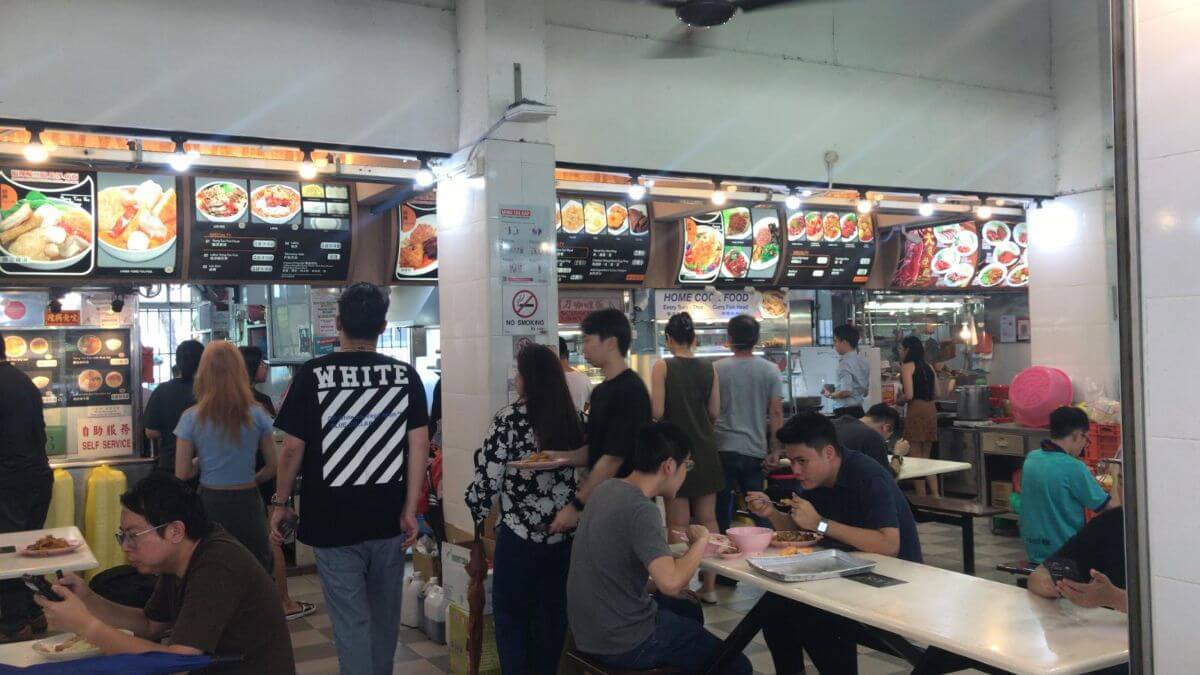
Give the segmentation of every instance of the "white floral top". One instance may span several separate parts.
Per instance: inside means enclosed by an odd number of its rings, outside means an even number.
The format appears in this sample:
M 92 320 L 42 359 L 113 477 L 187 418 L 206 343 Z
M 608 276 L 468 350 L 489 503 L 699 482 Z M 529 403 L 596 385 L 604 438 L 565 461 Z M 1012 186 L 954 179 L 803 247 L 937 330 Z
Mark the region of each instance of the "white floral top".
M 549 534 L 548 528 L 559 510 L 569 503 L 577 488 L 574 468 L 569 467 L 556 470 L 522 470 L 506 466 L 508 462 L 526 458 L 540 449 L 523 405 L 505 407 L 496 414 L 476 463 L 475 475 L 466 492 L 465 501 L 477 523 L 484 520 L 499 494 L 501 512 L 500 523 L 521 538 L 536 543 L 554 544 L 565 541 L 569 534 Z

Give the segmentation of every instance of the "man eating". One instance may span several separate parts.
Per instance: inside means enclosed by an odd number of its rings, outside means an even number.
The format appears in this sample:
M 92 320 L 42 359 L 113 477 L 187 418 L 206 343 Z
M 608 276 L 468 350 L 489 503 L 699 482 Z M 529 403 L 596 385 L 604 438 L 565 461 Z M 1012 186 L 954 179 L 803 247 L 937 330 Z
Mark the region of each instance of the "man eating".
M 838 441 L 842 448 L 862 452 L 890 470 L 888 445 L 888 441 L 902 429 L 902 420 L 898 411 L 894 408 L 882 403 L 873 405 L 860 419 L 850 415 L 842 415 L 833 420 Z M 901 438 L 897 443 L 898 455 L 906 454 L 908 442 Z

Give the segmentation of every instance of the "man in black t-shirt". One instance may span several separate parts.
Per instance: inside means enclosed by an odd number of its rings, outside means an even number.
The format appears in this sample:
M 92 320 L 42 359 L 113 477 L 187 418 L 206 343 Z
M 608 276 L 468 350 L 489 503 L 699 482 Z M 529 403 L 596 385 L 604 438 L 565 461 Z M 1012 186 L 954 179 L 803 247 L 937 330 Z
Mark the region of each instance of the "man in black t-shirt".
M 375 352 L 376 342 L 385 328 L 389 300 L 385 290 L 368 283 L 357 283 L 345 289 L 338 301 L 339 352 L 307 361 L 297 371 L 274 424 L 286 434 L 279 464 L 271 521 L 272 539 L 281 542 L 280 525 L 294 517 L 289 500 L 297 473 L 304 472 L 300 494 L 303 512 L 298 531 L 299 540 L 313 547 L 326 603 L 332 618 L 341 672 L 354 675 L 391 673 L 399 629 L 401 589 L 405 550 L 418 536 L 416 511 L 429 453 L 428 414 L 423 385 L 413 366 Z
M 0 534 L 43 528 L 51 497 L 53 480 L 46 453 L 46 435 L 41 394 L 30 378 L 6 360 L 4 335 L 0 335 Z M 0 642 L 27 640 L 46 630 L 46 622 L 21 579 L 0 580 Z
M 839 443 L 844 450 L 855 450 L 870 457 L 890 471 L 888 441 L 901 429 L 902 423 L 899 413 L 896 409 L 883 403 L 874 405 L 860 418 L 845 414 L 835 418 L 833 422 Z M 902 439 L 897 444 L 907 446 L 907 442 Z M 902 451 L 896 454 L 904 455 L 907 451 Z
M 158 385 L 152 393 L 145 410 L 144 432 L 147 438 L 157 443 L 157 468 L 174 476 L 176 439 L 174 431 L 184 411 L 195 404 L 194 393 L 194 376 L 204 349 L 204 345 L 195 340 L 185 340 L 178 345 L 176 351 L 176 366 L 178 370 L 178 377 Z
M 1127 613 L 1125 550 L 1123 508 L 1116 507 L 1104 511 L 1091 520 L 1052 556 L 1046 560 L 1057 558 L 1072 561 L 1080 575 L 1086 582 L 1065 579 L 1056 583 L 1044 564 L 1038 566 L 1030 578 L 1028 587 L 1030 591 L 1042 597 L 1053 598 L 1063 597 L 1082 607 L 1108 607 Z
M 632 469 L 632 457 L 637 429 L 651 421 L 651 402 L 646 386 L 639 376 L 627 366 L 626 358 L 632 339 L 631 324 L 620 310 L 610 308 L 593 312 L 586 317 L 580 326 L 583 334 L 582 350 L 586 361 L 603 371 L 606 380 L 593 389 L 590 396 L 587 429 L 588 446 L 585 457 L 577 456 L 575 452 L 556 453 L 582 464 L 585 459 L 590 472 L 570 503 L 559 512 L 550 527 L 551 532 L 558 533 L 572 529 L 577 525 L 581 511 L 593 489 L 610 478 L 628 476 Z

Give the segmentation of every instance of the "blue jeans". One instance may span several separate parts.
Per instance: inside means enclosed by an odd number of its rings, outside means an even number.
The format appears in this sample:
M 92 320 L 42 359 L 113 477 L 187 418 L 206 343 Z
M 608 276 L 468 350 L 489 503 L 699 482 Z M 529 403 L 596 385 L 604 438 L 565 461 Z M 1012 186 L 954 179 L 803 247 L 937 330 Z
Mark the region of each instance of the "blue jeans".
M 641 644 L 626 653 L 594 657 L 611 666 L 630 669 L 647 669 L 664 666 L 674 666 L 690 672 L 701 669 L 721 644 L 721 640 L 706 630 L 703 625 L 703 613 L 700 607 L 689 601 L 655 595 L 657 606 L 655 632 Z M 744 654 L 740 654 L 723 672 L 727 675 L 750 675 L 753 671 L 751 664 Z
M 401 588 L 405 565 L 402 535 L 386 539 L 371 540 L 349 546 L 313 548 L 326 606 L 331 616 L 341 675 L 391 675 L 400 626 Z
M 733 452 L 718 452 L 726 480 L 726 488 L 718 493 L 716 509 L 718 523 L 722 532 L 726 531 L 731 525 L 733 516 L 733 494 L 736 492 L 744 495 L 749 491 L 764 491 L 765 476 L 762 467 L 762 460 Z M 756 516 L 752 516 L 757 526 L 770 527 L 769 520 Z
M 502 671 L 505 675 L 543 674 L 553 675 L 557 672 L 567 628 L 566 585 L 570 565 L 571 541 L 554 544 L 533 543 L 514 534 L 509 528 L 501 526 L 497 528 L 493 576 L 493 603 L 497 645 Z

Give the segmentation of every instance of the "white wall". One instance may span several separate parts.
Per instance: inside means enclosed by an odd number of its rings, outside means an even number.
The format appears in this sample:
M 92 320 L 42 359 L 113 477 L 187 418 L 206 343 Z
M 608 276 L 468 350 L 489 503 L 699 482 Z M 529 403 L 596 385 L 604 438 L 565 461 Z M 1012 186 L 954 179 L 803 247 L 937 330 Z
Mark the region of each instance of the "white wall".
M 819 180 L 826 176 L 822 155 L 830 148 L 842 155 L 834 180 L 883 184 L 1042 193 L 1054 192 L 1054 108 L 1050 80 L 1049 8 L 1044 0 L 923 0 L 898 3 L 887 0 L 823 3 L 738 16 L 733 23 L 712 31 L 710 57 L 698 59 L 650 59 L 648 54 L 662 45 L 660 39 L 678 24 L 668 10 L 616 0 L 548 0 L 546 45 L 550 101 L 561 109 L 550 128 L 559 160 Z
M 453 12 L 435 5 L 451 5 L 450 0 L 409 4 L 395 0 L 297 0 L 262 2 L 231 0 L 6 0 L 0 8 L 4 37 L 0 42 L 0 62 L 7 64 L 0 76 L 0 116 L 243 135 L 413 149 L 454 150 L 457 138 L 456 42 Z
M 1193 672 L 1200 661 L 1200 646 L 1194 627 L 1195 610 L 1200 604 L 1200 522 L 1193 516 L 1200 507 L 1200 431 L 1195 422 L 1193 383 L 1200 377 L 1200 366 L 1192 356 L 1196 334 L 1200 329 L 1200 282 L 1195 273 L 1195 252 L 1200 249 L 1200 209 L 1194 196 L 1200 181 L 1200 92 L 1194 87 L 1200 67 L 1200 3 L 1196 0 L 1139 0 L 1136 4 L 1136 99 L 1141 258 L 1139 262 L 1142 294 L 1145 416 L 1150 573 L 1155 671 L 1162 673 Z

